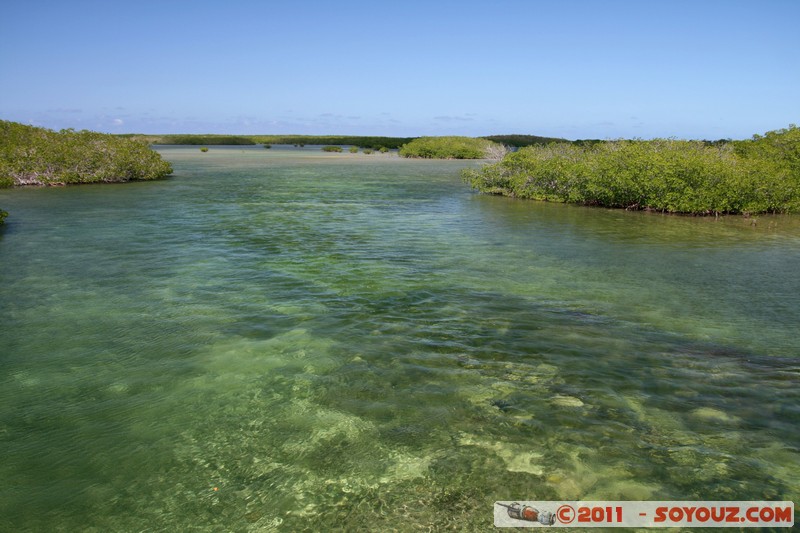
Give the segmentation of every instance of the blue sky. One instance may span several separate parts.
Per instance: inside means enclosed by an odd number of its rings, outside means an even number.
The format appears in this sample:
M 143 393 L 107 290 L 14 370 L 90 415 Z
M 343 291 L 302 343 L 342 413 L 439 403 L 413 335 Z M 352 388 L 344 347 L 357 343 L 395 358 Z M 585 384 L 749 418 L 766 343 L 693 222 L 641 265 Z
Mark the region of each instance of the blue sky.
M 330 2 L 248 1 L 80 1 L 4 0 L 0 15 L 0 118 L 58 129 L 67 127 L 113 132 L 172 133 L 278 133 L 412 136 L 425 135 L 482 135 L 518 133 L 575 138 L 743 138 L 800 122 L 800 0 L 719 1 L 715 0 L 479 1 Z

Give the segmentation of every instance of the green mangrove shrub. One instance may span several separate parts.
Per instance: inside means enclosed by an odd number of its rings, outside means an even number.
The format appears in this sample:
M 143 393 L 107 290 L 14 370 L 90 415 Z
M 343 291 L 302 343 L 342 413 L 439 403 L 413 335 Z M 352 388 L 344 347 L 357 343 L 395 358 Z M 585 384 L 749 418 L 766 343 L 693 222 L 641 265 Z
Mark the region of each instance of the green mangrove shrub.
M 157 153 L 151 150 L 146 142 L 88 131 L 62 130 L 58 132 L 12 122 L 0 121 L 0 184 L 5 186 L 16 185 L 46 185 L 106 182 L 121 182 L 135 180 L 150 180 L 164 177 L 172 173 L 172 166 Z
M 736 153 L 747 158 L 771 161 L 796 175 L 800 173 L 800 127 L 793 124 L 787 128 L 771 131 L 761 135 L 755 135 L 749 140 L 732 142 Z
M 357 146 L 351 146 L 348 151 L 350 152 L 348 153 L 354 153 L 352 154 L 358 153 L 359 149 Z
M 8 215 L 9 214 L 5 211 L 4 210 L 0 210 L 0 225 L 2 225 L 5 223 L 5 219 Z
M 336 146 L 331 145 L 327 146 L 323 146 L 321 149 L 326 152 L 334 152 L 338 153 L 343 151 L 343 148 L 340 146 Z
M 200 150 L 201 152 L 205 153 L 209 151 L 209 148 L 205 147 L 201 147 Z
M 493 153 L 499 150 L 502 146 L 486 139 L 455 136 L 446 136 L 442 137 L 421 137 L 413 140 L 402 146 L 399 150 L 399 155 L 403 157 L 416 158 L 459 159 L 482 159 L 492 157 Z
M 631 209 L 643 209 L 674 213 L 701 214 L 750 213 L 800 212 L 800 135 L 797 128 L 792 127 L 747 141 L 715 144 L 669 139 L 618 141 L 581 145 L 563 143 L 526 147 L 507 155 L 499 163 L 462 171 L 462 176 L 474 188 L 482 192 L 540 200 Z
M 508 134 L 504 135 L 496 135 L 481 137 L 483 138 L 497 143 L 502 145 L 515 147 L 518 148 L 525 146 L 538 145 L 544 145 L 556 142 L 570 142 L 565 139 L 530 135 L 512 134 Z

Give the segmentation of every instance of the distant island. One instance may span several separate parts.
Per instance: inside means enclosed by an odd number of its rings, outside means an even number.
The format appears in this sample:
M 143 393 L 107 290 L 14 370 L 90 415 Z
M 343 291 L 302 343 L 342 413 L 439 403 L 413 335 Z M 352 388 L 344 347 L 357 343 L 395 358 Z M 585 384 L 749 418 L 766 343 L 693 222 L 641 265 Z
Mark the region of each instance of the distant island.
M 172 166 L 166 161 L 145 142 L 97 132 L 66 130 L 57 131 L 6 121 L 0 121 L 0 187 L 23 186 L 29 185 L 44 186 L 90 183 L 105 183 L 160 179 L 172 173 Z

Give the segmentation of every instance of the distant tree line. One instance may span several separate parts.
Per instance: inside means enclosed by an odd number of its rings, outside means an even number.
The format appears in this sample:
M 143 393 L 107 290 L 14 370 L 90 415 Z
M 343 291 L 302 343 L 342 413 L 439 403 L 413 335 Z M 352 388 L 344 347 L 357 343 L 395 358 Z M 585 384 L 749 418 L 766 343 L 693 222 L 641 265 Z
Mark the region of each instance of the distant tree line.
M 151 144 L 172 145 L 248 145 L 263 144 L 267 146 L 274 145 L 292 145 L 296 146 L 315 145 L 330 145 L 355 146 L 366 149 L 380 150 L 381 148 L 398 149 L 419 137 L 354 136 L 318 135 L 224 135 L 190 134 L 154 135 L 138 134 L 119 134 L 120 137 L 130 138 L 145 141 Z M 570 142 L 565 139 L 530 135 L 510 134 L 479 137 L 499 144 L 515 148 L 533 145 L 541 145 L 556 142 Z
M 404 144 L 412 140 L 414 138 L 396 137 L 366 136 L 325 136 L 303 135 L 256 135 L 251 137 L 258 143 L 263 144 L 315 145 L 340 145 L 344 146 L 348 145 L 378 150 L 383 147 L 389 149 L 398 149 Z
M 241 145 L 241 146 L 258 144 L 253 139 L 246 136 L 220 135 L 193 135 L 188 134 L 184 135 L 169 135 L 161 137 L 159 141 L 153 144 L 178 145 L 213 145 L 217 146 L 224 145 Z
M 556 138 L 531 135 L 511 134 L 501 135 L 484 136 L 483 138 L 506 146 L 518 148 L 526 146 L 544 145 L 556 142 L 564 143 L 565 142 L 570 142 L 562 138 Z
M 800 128 L 792 126 L 744 141 L 687 141 L 671 139 L 629 140 L 577 143 L 556 143 L 539 146 L 528 146 L 507 155 L 497 163 L 463 171 L 462 176 L 474 188 L 483 192 L 531 199 L 631 209 L 643 209 L 674 213 L 700 214 L 800 212 Z
M 267 147 L 277 144 L 300 146 L 311 145 L 326 145 L 355 146 L 360 148 L 377 150 L 381 148 L 398 149 L 419 137 L 343 136 L 301 135 L 232 135 L 186 134 L 153 135 L 143 134 L 118 134 L 119 137 L 144 141 L 150 144 L 171 145 L 253 145 L 262 144 Z M 520 134 L 506 134 L 477 137 L 511 148 L 519 148 L 529 146 L 540 146 L 555 143 L 568 143 L 580 146 L 592 146 L 613 141 L 597 139 L 580 139 L 572 141 L 560 138 Z M 713 141 L 704 140 L 703 143 L 716 146 L 733 142 L 729 139 L 721 139 Z
M 115 136 L 128 139 L 142 141 L 152 145 L 213 145 L 217 146 L 224 145 L 254 145 L 258 143 L 248 136 L 234 135 L 198 134 L 171 134 L 161 135 L 139 134 L 115 134 Z
M 361 136 L 331 136 L 309 135 L 217 135 L 195 134 L 157 135 L 134 134 L 123 134 L 119 137 L 129 138 L 146 141 L 151 144 L 174 145 L 252 145 L 261 144 L 268 146 L 281 144 L 298 146 L 313 145 L 348 145 L 377 150 L 381 148 L 397 149 L 414 138 L 403 137 Z

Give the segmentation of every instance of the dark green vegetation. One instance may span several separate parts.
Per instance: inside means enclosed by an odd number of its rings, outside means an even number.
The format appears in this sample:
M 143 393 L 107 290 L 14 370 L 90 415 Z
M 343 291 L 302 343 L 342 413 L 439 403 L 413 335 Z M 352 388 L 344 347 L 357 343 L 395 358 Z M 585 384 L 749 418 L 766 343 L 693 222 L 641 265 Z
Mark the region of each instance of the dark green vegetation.
M 195 134 L 152 135 L 144 134 L 119 134 L 120 137 L 146 141 L 150 144 L 169 145 L 245 145 L 264 144 L 266 148 L 274 144 L 284 144 L 297 146 L 314 145 L 350 145 L 367 149 L 378 150 L 382 148 L 391 149 L 398 149 L 418 137 L 351 136 L 323 135 L 229 135 Z M 576 144 L 589 144 L 603 142 L 599 140 L 587 140 L 569 141 L 565 139 L 521 134 L 508 134 L 479 137 L 503 145 L 517 148 L 526 146 L 543 145 L 558 142 L 572 142 Z
M 0 210 L 0 225 L 4 224 L 4 221 L 5 219 L 8 215 L 8 213 L 2 210 Z
M 122 182 L 134 180 L 150 180 L 164 177 L 172 173 L 172 166 L 157 153 L 151 150 L 146 142 L 88 131 L 63 130 L 59 132 L 12 122 L 0 121 L 0 187 L 9 187 L 15 185 L 56 185 L 103 182 Z
M 341 146 L 329 145 L 328 146 L 324 146 L 322 147 L 322 151 L 329 152 L 335 152 L 339 153 L 343 151 L 343 149 Z
M 532 135 L 508 134 L 506 135 L 500 135 L 484 136 L 482 138 L 507 146 L 519 148 L 519 147 L 539 145 L 544 145 L 556 142 L 570 142 L 565 139 L 561 138 L 544 137 Z
M 282 144 L 301 145 L 305 144 L 322 145 L 351 145 L 375 150 L 385 147 L 392 149 L 398 149 L 404 144 L 412 140 L 414 138 L 369 136 L 324 136 L 302 135 L 257 135 L 252 138 L 260 143 Z
M 314 145 L 326 145 L 355 146 L 366 149 L 378 150 L 383 149 L 398 149 L 416 139 L 416 137 L 351 136 L 321 135 L 210 135 L 201 134 L 165 135 L 124 134 L 119 136 L 145 141 L 151 144 L 168 145 L 243 145 L 264 144 L 266 148 L 274 144 L 284 144 L 297 146 Z M 570 142 L 564 139 L 531 135 L 510 134 L 488 136 L 479 138 L 494 142 L 504 146 L 518 147 L 547 144 L 555 142 Z
M 733 145 L 737 154 L 747 158 L 773 162 L 787 171 L 796 179 L 800 179 L 800 128 L 795 125 L 791 125 L 787 128 L 771 131 L 763 135 L 754 135 L 751 140 L 743 141 L 733 141 Z M 715 141 L 718 143 L 723 141 Z
M 504 147 L 497 143 L 485 139 L 455 136 L 445 136 L 441 137 L 420 137 L 402 146 L 399 151 L 399 155 L 405 157 L 445 159 L 478 159 L 498 157 L 505 153 Z
M 750 140 L 721 143 L 664 139 L 603 142 L 579 145 L 565 143 L 526 147 L 508 155 L 500 162 L 475 170 L 464 170 L 463 175 L 472 187 L 482 192 L 541 200 L 631 209 L 643 209 L 674 213 L 704 214 L 747 213 L 783 213 L 800 211 L 800 128 L 792 126 Z
M 319 135 L 208 135 L 202 134 L 162 135 L 126 134 L 120 136 L 145 141 L 151 144 L 168 145 L 245 145 L 264 144 L 265 148 L 275 144 L 282 144 L 298 146 L 313 145 L 325 145 L 354 146 L 375 151 L 383 149 L 397 149 L 419 138 L 413 137 L 353 136 Z M 479 138 L 503 145 L 517 147 L 546 144 L 554 142 L 570 142 L 565 139 L 527 135 L 510 134 L 489 136 Z
M 199 134 L 154 135 L 150 135 L 130 134 L 131 135 L 119 135 L 122 137 L 128 137 L 145 141 L 150 144 L 177 145 L 253 145 L 258 144 L 251 136 L 227 135 Z
M 397 149 L 414 138 L 396 137 L 366 136 L 333 136 L 303 135 L 198 135 L 194 134 L 178 135 L 158 135 L 128 134 L 119 136 L 145 141 L 151 144 L 174 145 L 245 145 L 264 144 L 266 148 L 275 144 L 285 144 L 298 146 L 313 145 L 350 145 L 377 150 L 383 147 Z

